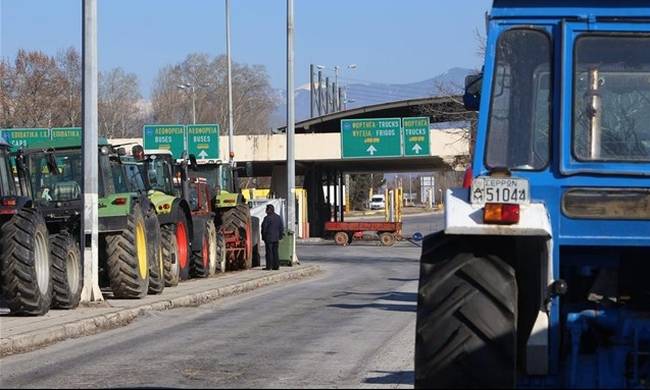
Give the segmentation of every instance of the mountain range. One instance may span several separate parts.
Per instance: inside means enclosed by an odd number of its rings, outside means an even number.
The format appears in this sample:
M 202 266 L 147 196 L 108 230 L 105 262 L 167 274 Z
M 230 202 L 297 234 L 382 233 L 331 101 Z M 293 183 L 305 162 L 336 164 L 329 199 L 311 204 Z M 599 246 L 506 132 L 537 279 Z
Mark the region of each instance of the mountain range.
M 394 84 L 375 82 L 356 82 L 345 84 L 348 102 L 345 107 L 348 109 L 394 101 L 459 93 L 462 89 L 465 76 L 476 71 L 470 69 L 457 67 L 423 81 L 401 84 Z M 310 118 L 310 92 L 308 83 L 296 89 L 295 93 L 296 121 L 301 121 Z M 272 128 L 277 128 L 286 125 L 286 96 L 284 90 L 278 90 L 279 104 L 274 112 L 271 121 Z M 318 116 L 317 111 L 314 116 Z

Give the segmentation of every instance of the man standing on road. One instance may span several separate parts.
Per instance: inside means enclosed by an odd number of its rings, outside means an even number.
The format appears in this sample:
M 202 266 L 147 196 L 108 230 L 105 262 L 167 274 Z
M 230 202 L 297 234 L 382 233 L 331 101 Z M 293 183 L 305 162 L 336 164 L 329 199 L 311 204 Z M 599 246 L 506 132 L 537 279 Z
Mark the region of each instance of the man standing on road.
M 274 206 L 270 204 L 266 206 L 266 216 L 263 221 L 262 226 L 262 238 L 265 242 L 266 254 L 266 270 L 278 270 L 280 265 L 278 250 L 278 242 L 284 235 L 283 228 L 284 230 L 282 218 L 274 212 Z

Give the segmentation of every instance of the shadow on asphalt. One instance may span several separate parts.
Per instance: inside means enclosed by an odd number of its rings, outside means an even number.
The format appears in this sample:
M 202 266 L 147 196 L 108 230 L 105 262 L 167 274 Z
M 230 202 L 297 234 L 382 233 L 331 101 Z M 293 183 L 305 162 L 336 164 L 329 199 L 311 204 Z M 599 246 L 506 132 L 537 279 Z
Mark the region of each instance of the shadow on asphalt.
M 371 304 L 335 304 L 327 306 L 329 307 L 354 310 L 368 308 L 372 308 L 386 311 L 403 312 L 416 312 L 417 307 L 414 305 L 387 304 L 373 303 Z
M 403 278 L 390 278 L 387 280 L 392 281 L 409 282 L 413 281 L 417 281 L 420 279 L 416 278 L 411 279 Z
M 352 264 L 356 263 L 360 264 L 397 263 L 420 263 L 419 259 L 400 257 L 348 257 L 348 256 L 336 258 L 327 258 L 322 255 L 316 255 L 304 254 L 298 253 L 299 257 L 302 262 L 303 260 L 310 261 L 316 261 L 319 263 L 346 264 L 348 263 Z
M 370 293 L 360 292 L 343 292 L 339 294 L 334 295 L 336 298 L 344 296 L 359 295 L 363 295 L 376 296 L 378 300 L 382 300 L 404 302 L 410 302 L 417 303 L 417 293 L 411 292 L 388 292 L 374 292 Z
M 374 373 L 383 374 L 385 375 L 378 377 L 368 378 L 363 382 L 370 384 L 414 384 L 414 371 L 372 371 Z

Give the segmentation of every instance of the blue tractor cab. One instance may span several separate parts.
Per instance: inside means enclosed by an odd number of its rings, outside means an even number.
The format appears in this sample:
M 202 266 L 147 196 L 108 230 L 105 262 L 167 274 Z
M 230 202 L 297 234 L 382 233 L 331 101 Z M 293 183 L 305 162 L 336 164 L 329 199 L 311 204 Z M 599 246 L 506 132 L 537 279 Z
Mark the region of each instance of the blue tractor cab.
M 635 0 L 495 0 L 487 21 L 488 33 L 483 74 L 467 77 L 465 101 L 467 108 L 479 111 L 470 185 L 446 192 L 445 229 L 424 238 L 419 284 L 415 365 L 416 387 L 512 387 L 516 386 L 615 387 L 645 387 L 650 385 L 650 149 L 650 2 Z

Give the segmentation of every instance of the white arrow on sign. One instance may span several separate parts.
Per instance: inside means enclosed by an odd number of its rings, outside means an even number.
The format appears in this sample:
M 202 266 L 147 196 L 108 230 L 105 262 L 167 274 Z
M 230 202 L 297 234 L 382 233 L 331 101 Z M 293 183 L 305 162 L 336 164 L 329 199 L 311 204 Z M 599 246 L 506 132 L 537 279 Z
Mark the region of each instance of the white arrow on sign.
M 205 158 L 209 155 L 204 151 L 206 150 L 202 150 L 198 155 L 201 159 L 207 159 Z
M 422 147 L 418 144 L 416 143 L 412 148 L 412 149 L 416 154 L 420 154 L 420 153 L 422 149 Z
M 372 145 L 370 145 L 366 151 L 370 153 L 371 157 L 373 155 L 377 152 L 377 149 Z

